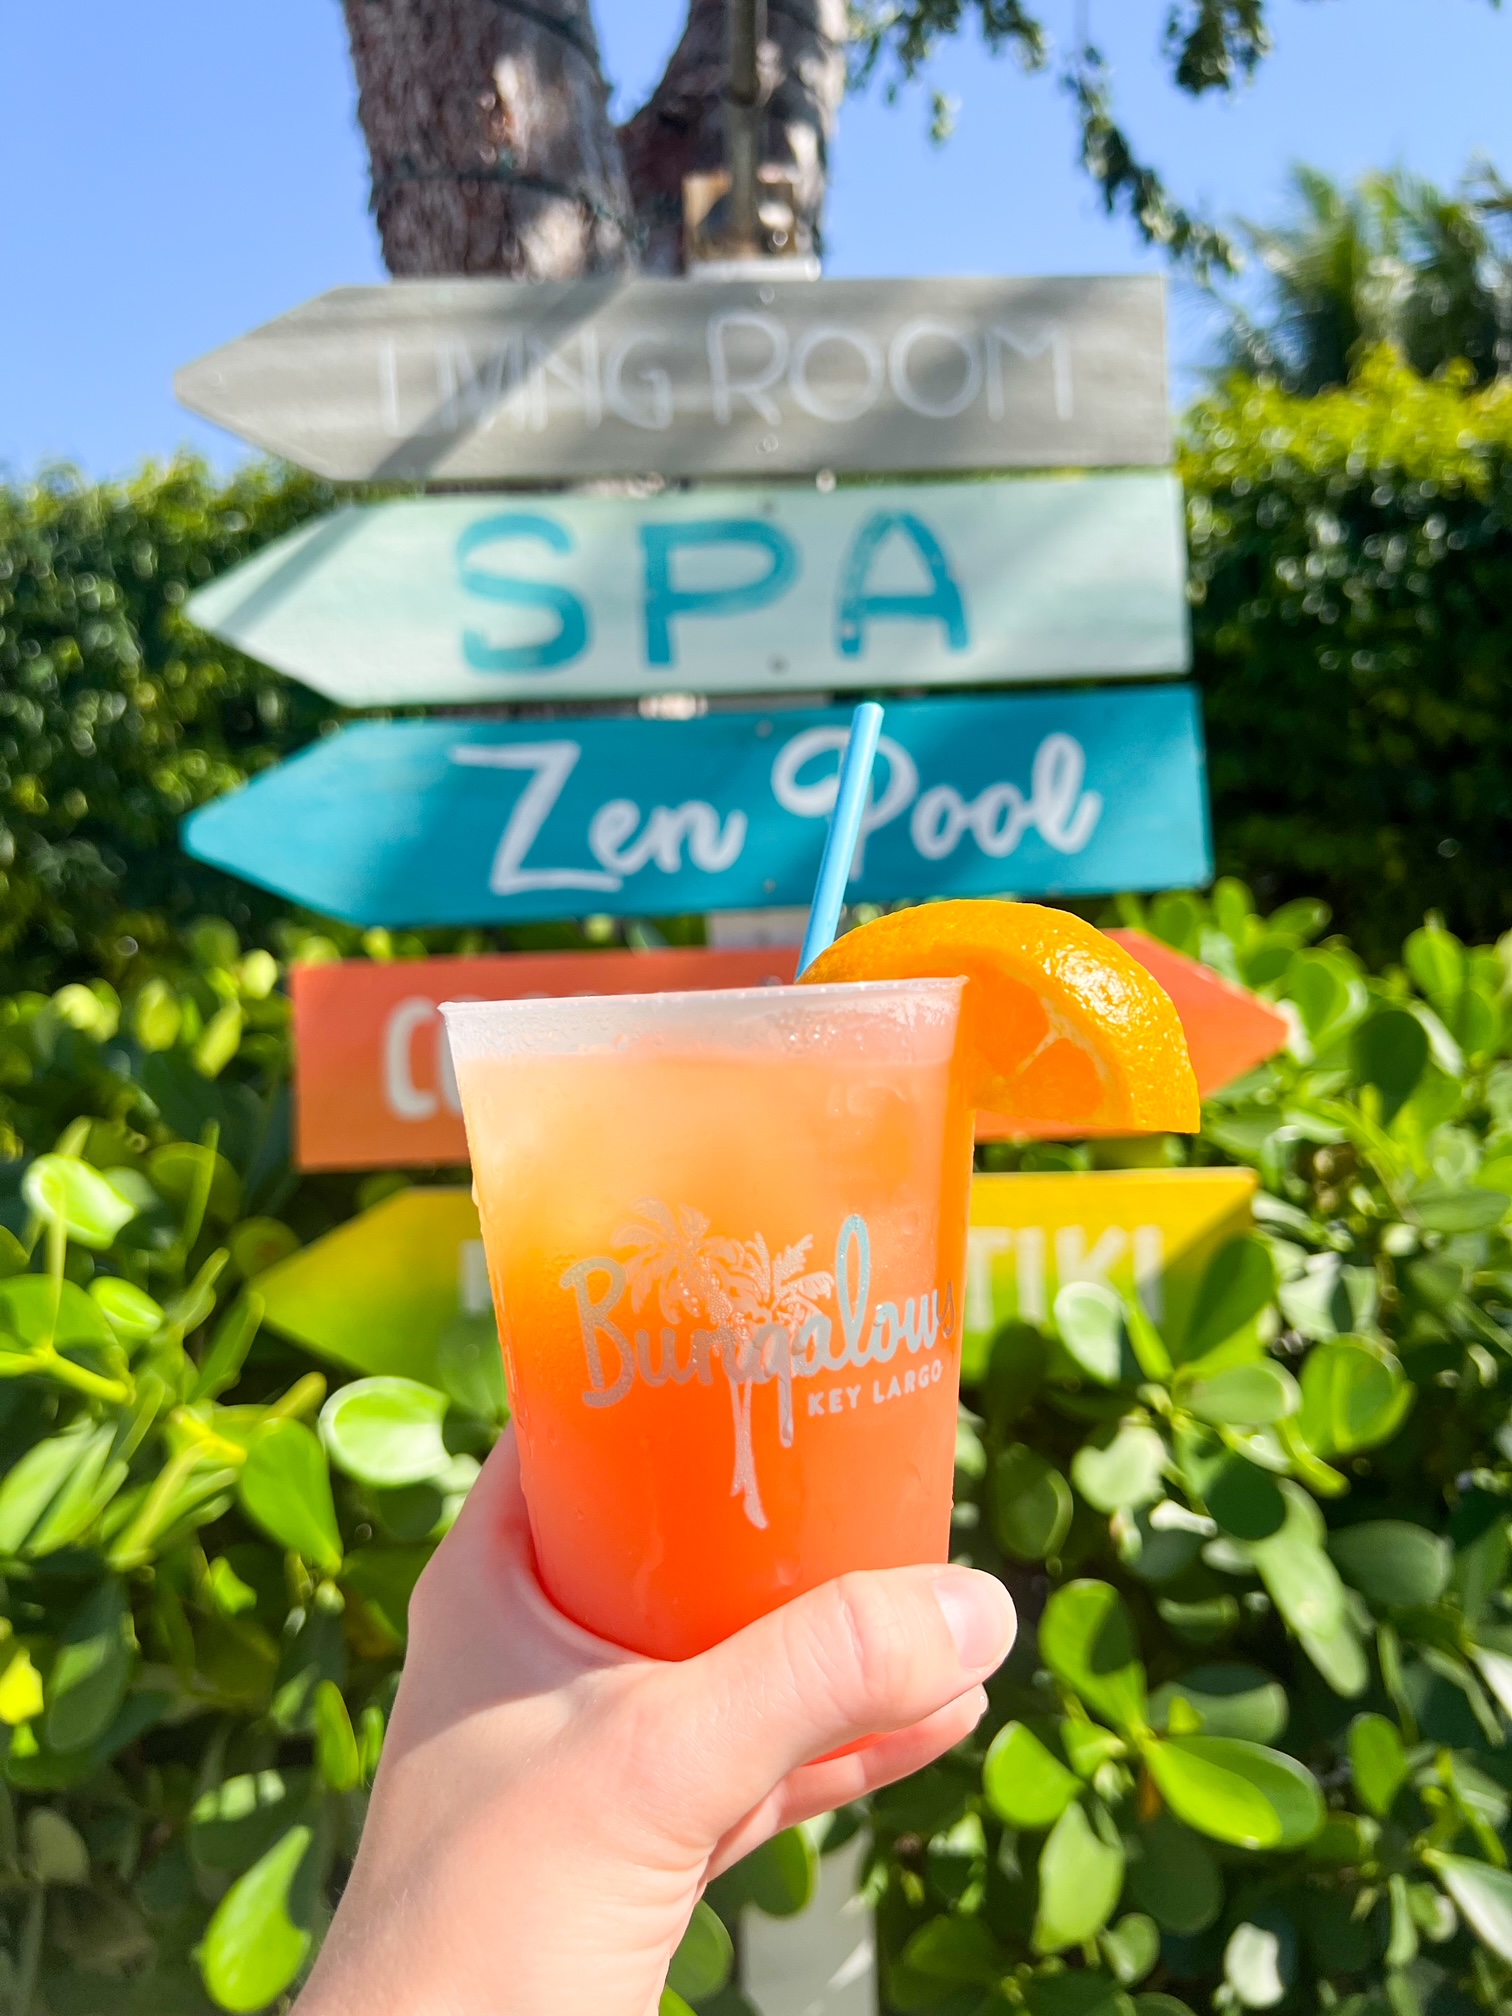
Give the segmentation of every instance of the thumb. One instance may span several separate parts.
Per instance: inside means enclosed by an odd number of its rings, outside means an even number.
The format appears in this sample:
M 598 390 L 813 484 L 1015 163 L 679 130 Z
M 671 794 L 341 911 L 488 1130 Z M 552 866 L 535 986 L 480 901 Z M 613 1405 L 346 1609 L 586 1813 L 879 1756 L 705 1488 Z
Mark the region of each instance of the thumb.
M 680 1761 L 675 1789 L 682 1825 L 712 1844 L 800 1765 L 872 1736 L 909 1727 L 966 1693 L 999 1666 L 1014 1641 L 1017 1620 L 1009 1593 L 993 1576 L 966 1568 L 927 1566 L 848 1574 L 802 1596 L 698 1657 L 660 1670 L 656 1684 L 677 1739 L 667 1750 Z

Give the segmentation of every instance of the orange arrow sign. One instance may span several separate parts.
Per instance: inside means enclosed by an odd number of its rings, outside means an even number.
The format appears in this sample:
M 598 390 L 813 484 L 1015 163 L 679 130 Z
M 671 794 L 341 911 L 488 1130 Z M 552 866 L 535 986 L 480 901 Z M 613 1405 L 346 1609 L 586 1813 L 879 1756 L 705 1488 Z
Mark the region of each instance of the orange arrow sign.
M 796 947 L 515 954 L 388 963 L 354 961 L 297 967 L 293 975 L 298 1163 L 308 1170 L 462 1165 L 468 1159 L 460 1109 L 441 1037 L 440 1003 L 445 1000 L 656 992 L 786 983 L 795 976 Z M 1289 1026 L 1274 1009 L 1209 969 L 1137 931 L 1110 933 L 1150 970 L 1171 996 L 1184 1025 L 1200 1090 L 1206 1096 L 1285 1046 Z M 979 1116 L 978 1137 L 995 1140 L 1023 1132 L 1017 1125 L 985 1113 Z
M 442 1037 L 441 1001 L 680 991 L 786 983 L 796 974 L 797 948 L 780 947 L 517 954 L 385 963 L 349 961 L 295 967 L 292 984 L 296 1062 L 296 1158 L 305 1170 L 462 1165 L 468 1160 L 460 1105 Z
M 1146 968 L 1170 996 L 1182 1021 L 1200 1091 L 1207 1098 L 1286 1047 L 1290 1032 L 1288 1021 L 1275 1007 L 1201 963 L 1138 930 L 1115 930 L 1109 934 Z

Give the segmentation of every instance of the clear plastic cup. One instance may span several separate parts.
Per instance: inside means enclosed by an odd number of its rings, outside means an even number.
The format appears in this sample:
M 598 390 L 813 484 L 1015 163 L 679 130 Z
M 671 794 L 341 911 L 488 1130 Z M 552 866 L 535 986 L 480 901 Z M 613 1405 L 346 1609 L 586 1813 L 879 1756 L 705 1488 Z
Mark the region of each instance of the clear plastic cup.
M 656 1657 L 686 1657 L 836 1573 L 948 1558 L 972 1122 L 953 1065 L 962 981 L 932 980 L 625 997 L 448 1004 L 443 1007 L 462 1104 L 540 1574 L 557 1606 L 595 1633 Z

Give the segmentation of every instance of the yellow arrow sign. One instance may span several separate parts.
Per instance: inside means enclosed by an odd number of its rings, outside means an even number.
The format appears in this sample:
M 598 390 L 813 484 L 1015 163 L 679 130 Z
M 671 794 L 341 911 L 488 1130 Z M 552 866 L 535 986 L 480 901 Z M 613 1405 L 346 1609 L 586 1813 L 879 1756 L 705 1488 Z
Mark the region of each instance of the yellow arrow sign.
M 1098 1280 L 1139 1296 L 1153 1319 L 1179 1338 L 1204 1268 L 1219 1246 L 1248 1228 L 1257 1178 L 1245 1169 L 982 1174 L 973 1178 L 966 1292 L 963 1376 L 970 1381 L 984 1371 L 992 1334 L 1007 1320 L 1045 1321 L 1060 1287 L 1074 1280 Z M 458 1318 L 488 1318 L 490 1297 L 476 1208 L 466 1188 L 426 1188 L 404 1190 L 258 1276 L 269 1323 L 327 1360 L 365 1374 L 396 1374 L 440 1384 L 437 1350 Z
M 1061 1287 L 1072 1281 L 1098 1281 L 1139 1297 L 1151 1317 L 1172 1338 L 1182 1334 L 1202 1272 L 1219 1246 L 1248 1229 L 1257 1177 L 1246 1169 L 979 1174 L 972 1185 L 962 1370 L 967 1381 L 983 1374 L 993 1333 L 1008 1320 L 1044 1322 Z
M 259 1275 L 255 1286 L 266 1301 L 266 1321 L 319 1356 L 365 1374 L 400 1375 L 439 1385 L 438 1348 L 459 1317 L 489 1317 L 491 1304 L 476 1207 L 467 1188 L 417 1188 L 404 1190 Z

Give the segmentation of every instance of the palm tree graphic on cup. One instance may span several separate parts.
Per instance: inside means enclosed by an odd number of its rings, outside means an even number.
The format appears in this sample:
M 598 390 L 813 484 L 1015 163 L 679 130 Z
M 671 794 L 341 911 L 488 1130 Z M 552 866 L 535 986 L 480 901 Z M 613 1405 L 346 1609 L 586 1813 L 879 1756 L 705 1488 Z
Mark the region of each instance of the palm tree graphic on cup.
M 791 1380 L 792 1337 L 834 1291 L 834 1276 L 824 1271 L 803 1271 L 813 1239 L 809 1235 L 773 1254 L 761 1232 L 744 1241 L 711 1234 L 708 1216 L 691 1207 L 647 1199 L 636 1204 L 637 1217 L 615 1234 L 614 1245 L 625 1257 L 625 1275 L 635 1312 L 654 1294 L 663 1319 L 671 1325 L 687 1320 L 706 1324 L 730 1382 L 736 1448 L 731 1493 L 741 1496 L 746 1517 L 759 1529 L 767 1526 L 756 1470 L 752 1433 L 752 1396 L 758 1373 L 764 1379 L 779 1369 L 779 1437 L 783 1447 L 791 1447 L 794 1434 Z

